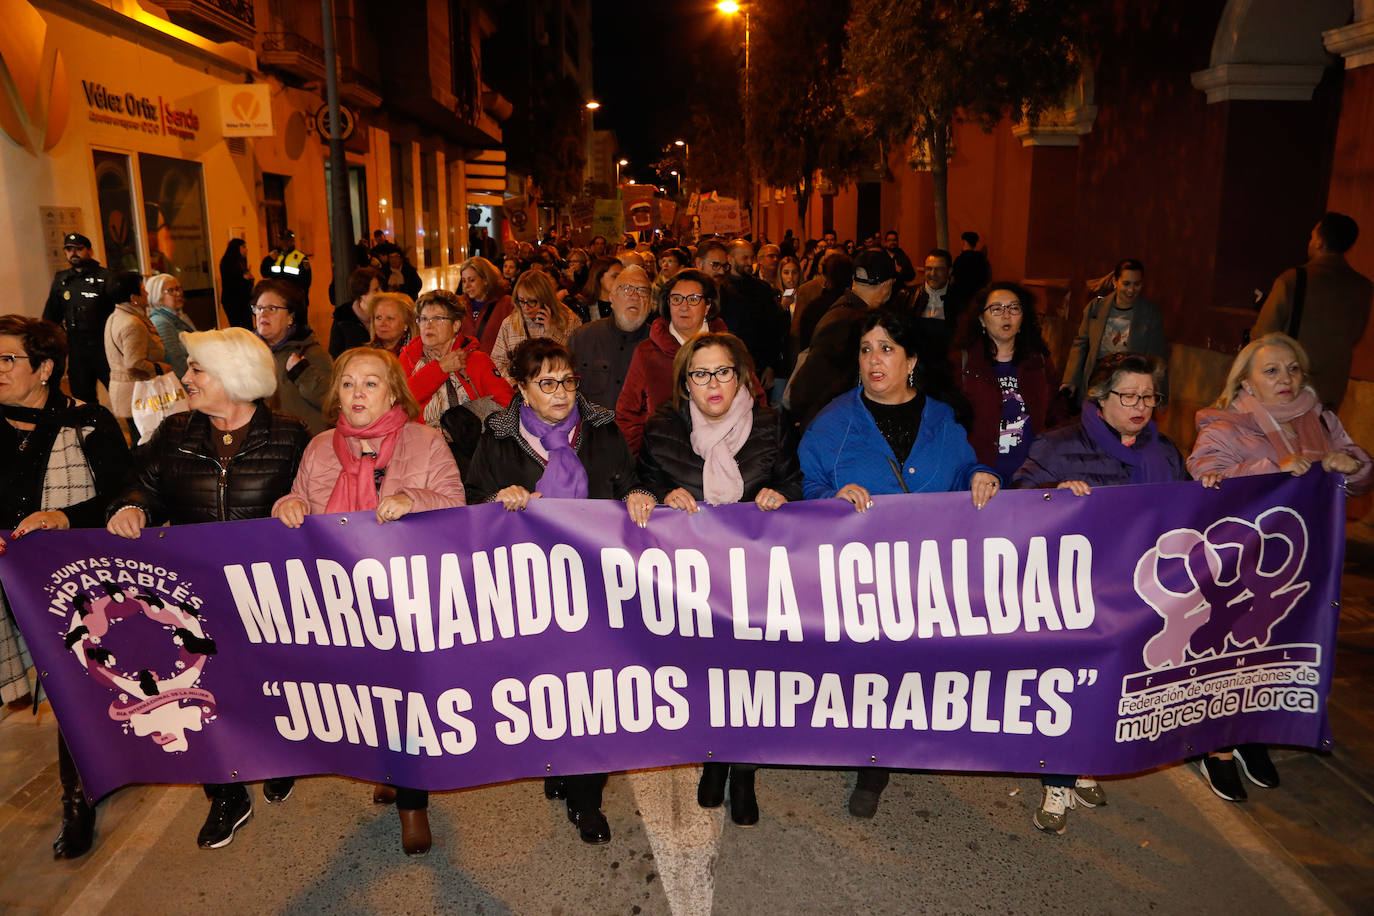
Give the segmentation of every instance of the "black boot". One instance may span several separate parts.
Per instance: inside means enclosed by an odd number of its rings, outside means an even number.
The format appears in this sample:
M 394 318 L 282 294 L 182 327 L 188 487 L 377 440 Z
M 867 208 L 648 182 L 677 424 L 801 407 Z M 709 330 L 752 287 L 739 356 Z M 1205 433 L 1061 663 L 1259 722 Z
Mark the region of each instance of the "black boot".
M 63 791 L 63 815 L 59 834 L 53 844 L 54 858 L 59 859 L 74 859 L 86 853 L 92 847 L 95 816 L 93 808 L 84 795 L 75 766 L 64 740 L 59 731 L 58 746 L 59 776 Z
M 59 833 L 53 844 L 54 859 L 73 859 L 84 855 L 92 847 L 95 816 L 95 812 L 79 786 L 68 791 L 64 789 L 62 822 Z
M 703 763 L 703 771 L 699 782 L 697 799 L 700 807 L 707 808 L 719 807 L 724 802 L 725 788 L 730 769 L 727 763 L 708 763 Z
M 852 816 L 864 818 L 871 818 L 875 815 L 881 795 L 889 780 L 889 771 L 884 768 L 865 767 L 859 769 L 856 787 L 849 800 L 848 809 Z
M 745 767 L 731 766 L 729 777 L 730 812 L 732 821 L 739 826 L 755 826 L 759 819 L 759 810 L 755 794 L 755 767 Z

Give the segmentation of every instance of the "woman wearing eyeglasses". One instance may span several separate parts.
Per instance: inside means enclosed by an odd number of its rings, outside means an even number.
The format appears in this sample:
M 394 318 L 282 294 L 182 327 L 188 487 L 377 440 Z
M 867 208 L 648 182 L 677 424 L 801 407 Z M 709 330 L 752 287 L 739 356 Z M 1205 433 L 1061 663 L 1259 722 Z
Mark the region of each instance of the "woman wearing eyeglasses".
M 321 408 L 329 389 L 333 363 L 329 354 L 319 343 L 308 322 L 308 304 L 304 295 L 294 284 L 280 280 L 265 280 L 258 283 L 252 293 L 251 308 L 257 334 L 271 349 L 277 372 L 277 390 L 269 406 L 303 420 L 313 436 L 327 428 Z
M 402 349 L 399 358 L 407 376 L 409 388 L 421 407 L 423 422 L 437 429 L 445 412 L 453 407 L 491 397 L 498 406 L 504 407 L 510 403 L 512 392 L 510 385 L 502 378 L 489 356 L 480 350 L 476 338 L 464 333 L 465 311 L 459 297 L 447 290 L 431 290 L 421 295 L 418 305 L 419 337 Z
M 682 344 L 706 332 L 724 332 L 728 329 L 719 317 L 719 295 L 716 283 L 701 270 L 690 268 L 681 271 L 658 294 L 658 317 L 651 323 L 648 340 L 639 344 L 632 359 L 615 408 L 617 422 L 632 453 L 639 454 L 645 423 L 654 412 L 671 398 L 674 390 L 673 371 L 674 360 Z
M 561 344 L 565 343 L 571 333 L 582 325 L 582 321 L 557 299 L 557 289 L 551 276 L 541 270 L 530 269 L 520 275 L 514 286 L 513 300 L 516 307 L 503 321 L 492 350 L 492 359 L 501 373 L 506 374 L 510 361 L 510 355 L 518 345 L 526 339 L 549 338 Z
M 1027 460 L 1013 477 L 1013 488 L 1064 488 L 1078 496 L 1088 496 L 1094 487 L 1190 480 L 1179 450 L 1157 428 L 1151 416 L 1160 402 L 1165 367 L 1157 356 L 1134 353 L 1112 353 L 1099 362 L 1087 380 L 1087 397 L 1079 421 L 1038 436 L 1031 445 Z M 1092 808 L 1106 803 L 1104 792 L 1092 778 L 1069 775 L 1042 776 L 1043 802 L 1032 818 L 1036 828 L 1054 834 L 1063 834 L 1068 810 L 1080 806 Z
M 470 465 L 466 481 L 469 503 L 500 502 L 507 511 L 522 511 L 539 498 L 624 500 L 632 522 L 643 527 L 647 522 L 655 499 L 639 486 L 634 461 L 617 427 L 613 413 L 580 397 L 572 353 L 562 344 L 547 337 L 523 341 L 510 356 L 509 373 L 518 388 L 510 406 L 489 418 Z M 604 844 L 610 841 L 610 827 L 600 809 L 606 773 L 552 777 L 544 780 L 547 799 L 567 799 L 567 815 L 586 844 Z
M 981 463 L 992 467 L 1003 480 L 1010 480 L 1026 458 L 1035 435 L 1062 423 L 1067 417 L 1064 400 L 1055 395 L 1059 377 L 1041 333 L 1033 295 L 1017 283 L 996 282 L 978 293 L 967 311 L 953 358 L 953 375 L 972 406 L 973 416 L 968 439 Z
M 639 466 L 640 479 L 659 502 L 678 510 L 695 514 L 703 503 L 715 506 L 749 501 L 765 512 L 802 498 L 802 475 L 793 450 L 783 443 L 784 430 L 775 410 L 755 403 L 753 363 L 743 341 L 729 333 L 708 333 L 693 338 L 680 348 L 674 360 L 672 401 L 659 408 L 646 424 Z M 723 804 L 728 779 L 731 820 L 742 827 L 758 823 L 759 811 L 754 788 L 756 765 L 713 762 L 704 764 L 698 788 L 698 805 L 708 809 Z

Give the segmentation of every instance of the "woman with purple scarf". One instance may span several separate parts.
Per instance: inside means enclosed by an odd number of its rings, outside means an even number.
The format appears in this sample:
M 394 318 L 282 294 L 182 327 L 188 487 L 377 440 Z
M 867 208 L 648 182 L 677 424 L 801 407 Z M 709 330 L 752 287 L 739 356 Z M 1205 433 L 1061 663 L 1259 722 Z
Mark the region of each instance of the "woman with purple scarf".
M 644 485 L 667 506 L 690 513 L 700 511 L 700 503 L 716 506 L 750 501 L 762 511 L 772 511 L 803 497 L 803 480 L 795 449 L 783 445 L 784 429 L 775 410 L 757 404 L 752 394 L 756 387 L 752 361 L 743 341 L 728 333 L 704 333 L 682 345 L 674 360 L 672 398 L 646 422 L 638 472 Z M 698 805 L 710 809 L 723 804 L 728 779 L 731 817 L 735 825 L 752 826 L 758 822 L 759 812 L 754 787 L 756 765 L 713 762 L 704 764 L 698 788 Z
M 509 511 L 522 511 L 541 498 L 566 499 L 612 499 L 624 501 L 632 521 L 643 528 L 656 501 L 647 491 L 639 488 L 634 461 L 611 411 L 593 404 L 577 393 L 581 378 L 574 374 L 574 357 L 564 345 L 546 337 L 525 340 L 512 351 L 508 372 L 518 391 L 507 409 L 491 415 L 473 456 L 466 483 L 469 503 L 499 502 Z M 609 824 L 600 809 L 607 773 L 546 777 L 544 788 L 547 799 L 566 799 L 568 817 L 586 844 L 605 844 L 611 839 Z
M 1368 492 L 1374 479 L 1374 466 L 1367 452 L 1353 442 L 1334 413 L 1323 408 L 1314 389 L 1307 384 L 1311 371 L 1305 349 L 1293 338 L 1281 333 L 1270 333 L 1250 343 L 1236 356 L 1216 407 L 1197 412 L 1198 437 L 1187 461 L 1188 470 L 1207 486 L 1218 486 L 1224 478 L 1286 472 L 1299 477 L 1315 467 L 1348 475 L 1347 487 L 1351 496 Z M 1264 744 L 1245 744 L 1207 755 L 1198 763 L 1213 793 L 1227 801 L 1244 801 L 1247 796 L 1241 774 L 1257 787 L 1276 788 L 1280 778 Z
M 1042 434 L 1033 441 L 1027 460 L 1014 475 L 1013 488 L 1066 488 L 1079 497 L 1089 495 L 1092 487 L 1186 481 L 1189 477 L 1177 448 L 1157 428 L 1152 418 L 1153 410 L 1161 401 L 1165 366 L 1156 356 L 1123 352 L 1108 355 L 1099 361 L 1088 379 L 1086 403 L 1078 422 Z M 1106 804 L 1105 794 L 1094 779 L 1085 776 L 1043 775 L 1043 801 L 1032 820 L 1040 831 L 1063 834 L 1068 810 L 1080 806 L 1091 808 Z

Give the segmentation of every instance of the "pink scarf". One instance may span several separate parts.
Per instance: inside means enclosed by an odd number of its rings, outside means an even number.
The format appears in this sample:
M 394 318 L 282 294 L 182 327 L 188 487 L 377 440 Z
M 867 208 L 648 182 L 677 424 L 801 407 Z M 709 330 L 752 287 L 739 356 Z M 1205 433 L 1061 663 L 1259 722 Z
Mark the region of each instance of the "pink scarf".
M 401 406 L 393 406 L 366 428 L 352 427 L 341 413 L 332 440 L 333 450 L 342 467 L 326 507 L 326 513 L 374 510 L 379 503 L 374 471 L 386 468 L 394 453 L 401 431 L 409 420 Z M 376 456 L 364 455 L 354 456 L 349 448 L 348 438 L 371 439 L 382 436 L 382 442 Z
M 1294 454 L 1301 455 L 1315 461 L 1324 456 L 1329 450 L 1327 437 L 1321 423 L 1322 407 L 1313 389 L 1305 386 L 1292 401 L 1286 404 L 1264 404 L 1250 392 L 1243 392 L 1234 399 L 1232 407 L 1253 418 L 1273 448 L 1280 464 L 1287 456 Z M 1284 422 L 1290 425 L 1296 437 L 1296 449 L 1292 438 L 1280 427 Z
M 740 501 L 743 496 L 743 480 L 735 456 L 746 442 L 752 430 L 753 401 L 748 391 L 739 387 L 726 414 L 714 423 L 703 414 L 694 402 L 688 402 L 692 424 L 690 440 L 694 452 L 703 459 L 703 494 L 706 502 L 712 505 L 723 505 Z

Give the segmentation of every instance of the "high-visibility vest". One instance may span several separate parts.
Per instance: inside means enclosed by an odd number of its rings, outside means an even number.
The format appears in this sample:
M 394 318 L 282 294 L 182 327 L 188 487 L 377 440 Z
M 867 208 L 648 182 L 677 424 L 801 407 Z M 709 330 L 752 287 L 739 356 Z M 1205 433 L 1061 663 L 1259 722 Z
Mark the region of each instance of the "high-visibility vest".
M 301 265 L 306 259 L 305 254 L 298 249 L 293 249 L 289 252 L 278 256 L 271 268 L 271 272 L 278 275 L 297 276 L 301 273 Z

